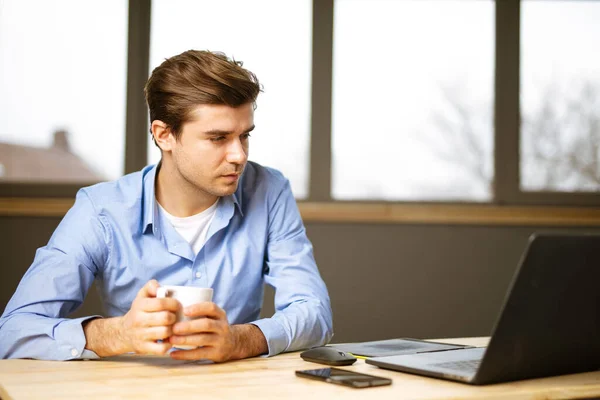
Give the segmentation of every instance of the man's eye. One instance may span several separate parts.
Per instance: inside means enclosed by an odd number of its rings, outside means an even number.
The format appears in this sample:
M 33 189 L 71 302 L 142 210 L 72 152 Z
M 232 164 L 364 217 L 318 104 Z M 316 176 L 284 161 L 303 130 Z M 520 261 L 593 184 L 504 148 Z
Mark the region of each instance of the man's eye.
M 251 136 L 251 134 L 249 133 L 245 133 L 247 134 L 242 134 L 241 136 L 242 140 L 248 140 Z
M 224 140 L 225 140 L 225 136 L 221 136 L 217 137 L 214 137 L 210 139 L 213 142 L 220 142 Z

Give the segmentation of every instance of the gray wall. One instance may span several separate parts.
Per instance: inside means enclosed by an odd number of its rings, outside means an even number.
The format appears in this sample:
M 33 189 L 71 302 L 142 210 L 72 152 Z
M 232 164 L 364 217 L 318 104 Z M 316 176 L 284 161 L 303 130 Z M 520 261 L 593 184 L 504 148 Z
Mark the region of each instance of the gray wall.
M 335 342 L 359 341 L 401 337 L 431 338 L 477 336 L 489 334 L 509 283 L 529 234 L 539 229 L 532 227 L 500 227 L 307 223 L 308 234 L 314 245 L 316 259 L 331 296 L 334 318 Z M 60 219 L 56 218 L 0 217 L 0 308 L 3 310 L 23 274 L 29 266 L 38 247 L 45 245 Z M 85 304 L 76 315 L 101 314 L 95 290 L 91 290 Z M 272 292 L 268 291 L 263 314 L 268 315 L 273 311 Z M 542 228 L 544 230 L 566 230 Z

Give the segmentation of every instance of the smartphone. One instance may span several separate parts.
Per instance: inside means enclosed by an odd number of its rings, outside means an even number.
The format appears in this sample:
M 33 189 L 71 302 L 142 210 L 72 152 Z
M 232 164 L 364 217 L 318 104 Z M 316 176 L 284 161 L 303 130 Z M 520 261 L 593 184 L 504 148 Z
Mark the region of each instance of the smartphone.
M 323 369 L 302 370 L 296 371 L 296 375 L 300 377 L 318 380 L 341 385 L 357 388 L 364 388 L 368 387 L 389 385 L 393 382 L 391 379 L 375 376 L 337 368 L 321 368 Z

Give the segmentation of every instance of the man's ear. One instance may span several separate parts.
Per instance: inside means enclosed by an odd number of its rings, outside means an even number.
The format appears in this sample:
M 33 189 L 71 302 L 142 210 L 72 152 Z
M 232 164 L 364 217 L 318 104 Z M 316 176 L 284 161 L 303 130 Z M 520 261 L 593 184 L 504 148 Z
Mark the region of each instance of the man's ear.
M 173 147 L 175 142 L 175 138 L 167 124 L 162 121 L 158 120 L 153 120 L 151 126 L 151 131 L 155 141 L 162 151 L 171 151 Z

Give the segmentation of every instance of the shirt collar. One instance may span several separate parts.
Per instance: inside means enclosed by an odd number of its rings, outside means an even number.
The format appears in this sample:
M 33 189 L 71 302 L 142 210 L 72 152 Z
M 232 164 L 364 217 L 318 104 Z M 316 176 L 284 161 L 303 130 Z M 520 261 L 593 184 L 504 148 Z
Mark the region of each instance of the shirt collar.
M 155 228 L 155 221 L 158 221 L 158 209 L 155 194 L 155 184 L 156 172 L 159 167 L 160 163 L 150 167 L 146 167 L 147 169 L 143 175 L 143 182 L 142 205 L 143 210 L 142 213 L 143 217 L 142 222 L 142 234 L 147 232 L 151 224 L 154 230 Z
M 152 226 L 153 231 L 156 232 L 156 225 L 159 220 L 158 215 L 158 206 L 155 194 L 155 187 L 156 173 L 160 167 L 160 161 L 157 165 L 146 167 L 143 171 L 143 176 L 142 213 L 143 217 L 142 222 L 142 234 L 148 232 L 149 227 Z M 230 198 L 236 206 L 241 216 L 243 216 L 242 205 L 242 182 L 245 174 L 243 173 L 240 178 L 237 190 L 231 195 L 224 197 L 226 198 Z
M 245 174 L 246 173 L 242 173 L 239 180 L 237 189 L 236 190 L 231 196 L 234 203 L 237 207 L 240 214 L 243 218 L 242 203 L 242 191 L 243 181 Z

